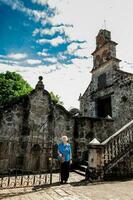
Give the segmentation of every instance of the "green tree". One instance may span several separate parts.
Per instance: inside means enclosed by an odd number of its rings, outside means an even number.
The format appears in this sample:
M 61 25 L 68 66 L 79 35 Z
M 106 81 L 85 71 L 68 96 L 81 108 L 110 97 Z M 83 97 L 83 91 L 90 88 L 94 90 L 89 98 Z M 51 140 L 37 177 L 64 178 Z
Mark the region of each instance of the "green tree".
M 50 92 L 50 95 L 53 102 L 57 104 L 63 105 L 63 103 L 64 102 L 60 101 L 60 96 L 56 94 L 55 94 L 52 92 Z
M 21 75 L 16 73 L 17 72 L 11 72 L 7 71 L 6 73 L 0 73 L 0 105 L 4 104 L 14 99 L 24 95 L 30 93 L 32 89 L 30 85 L 23 79 Z

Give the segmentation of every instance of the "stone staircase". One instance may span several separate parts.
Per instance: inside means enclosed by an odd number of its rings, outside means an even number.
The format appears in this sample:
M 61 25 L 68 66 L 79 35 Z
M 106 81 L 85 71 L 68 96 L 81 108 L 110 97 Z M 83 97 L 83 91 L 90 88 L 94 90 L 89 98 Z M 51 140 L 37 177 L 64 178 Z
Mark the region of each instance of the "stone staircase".
M 77 166 L 77 167 L 73 169 L 74 172 L 80 175 L 85 177 L 86 172 L 88 164 L 88 161 L 85 161 L 83 162 Z
M 132 120 L 124 126 L 118 131 L 110 137 L 103 142 L 101 143 L 95 144 L 91 143 L 89 146 L 89 168 L 93 168 L 98 176 L 96 176 L 100 179 L 111 179 L 122 178 L 133 177 L 133 120 Z

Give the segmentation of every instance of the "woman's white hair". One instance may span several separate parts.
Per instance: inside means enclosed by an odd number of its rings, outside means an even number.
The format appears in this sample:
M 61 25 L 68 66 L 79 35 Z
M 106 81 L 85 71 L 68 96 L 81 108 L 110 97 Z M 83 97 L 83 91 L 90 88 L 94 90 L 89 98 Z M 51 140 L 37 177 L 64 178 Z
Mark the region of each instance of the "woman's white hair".
M 68 137 L 65 135 L 61 137 L 62 140 L 66 139 L 66 141 L 68 141 Z

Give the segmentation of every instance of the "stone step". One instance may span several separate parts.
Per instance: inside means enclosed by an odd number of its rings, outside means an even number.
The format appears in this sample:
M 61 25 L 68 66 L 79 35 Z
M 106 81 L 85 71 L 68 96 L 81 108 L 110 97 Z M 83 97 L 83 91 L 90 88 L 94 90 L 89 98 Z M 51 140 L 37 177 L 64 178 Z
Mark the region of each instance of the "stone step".
M 82 176 L 85 176 L 85 172 L 82 171 L 78 169 L 74 169 L 73 171 L 78 174 Z
M 83 165 L 88 166 L 88 161 L 82 161 L 84 162 L 80 165 Z
M 86 171 L 87 167 L 87 165 L 80 165 L 79 167 L 79 171 L 80 170 L 84 172 Z

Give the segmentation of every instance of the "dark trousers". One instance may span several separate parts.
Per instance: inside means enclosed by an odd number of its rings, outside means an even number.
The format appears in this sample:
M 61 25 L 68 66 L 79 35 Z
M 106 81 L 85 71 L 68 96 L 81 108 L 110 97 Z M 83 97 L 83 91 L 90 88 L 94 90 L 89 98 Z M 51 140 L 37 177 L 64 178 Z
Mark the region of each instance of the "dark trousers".
M 61 165 L 61 182 L 64 181 L 66 182 L 68 180 L 69 176 L 69 169 L 70 161 L 64 161 L 66 162 L 62 162 Z

